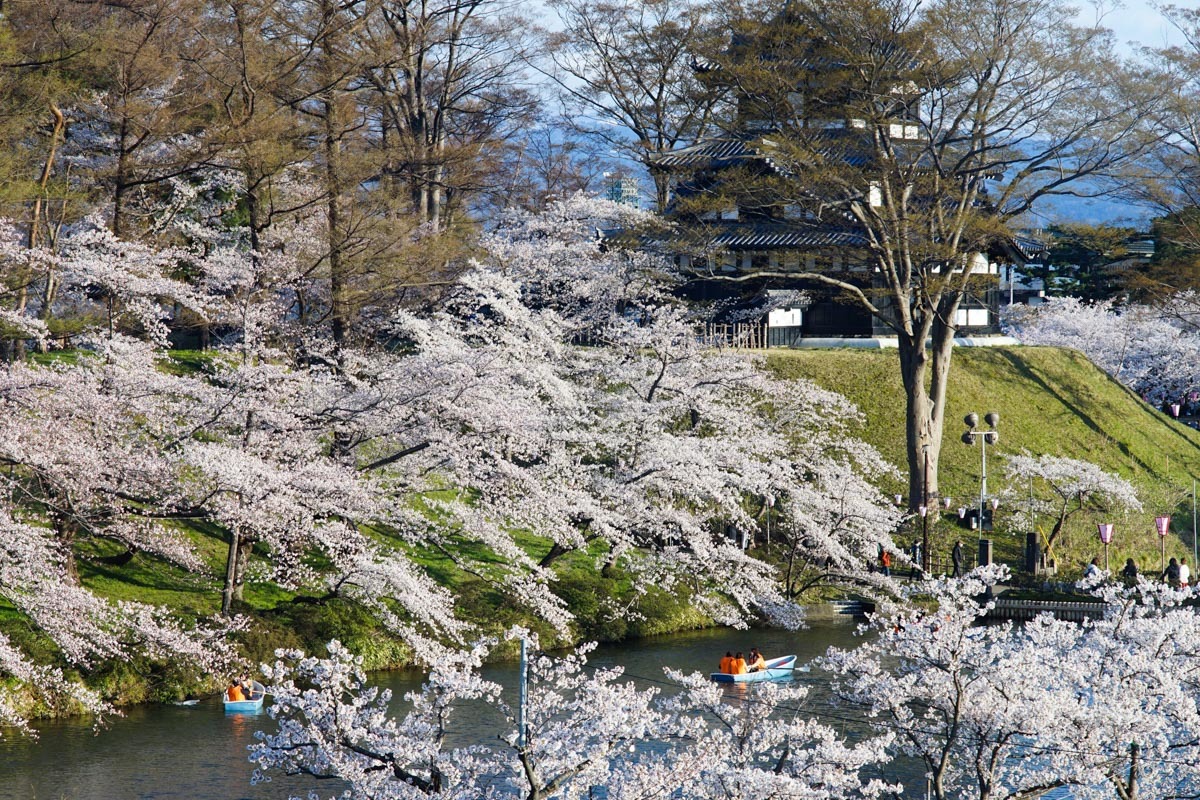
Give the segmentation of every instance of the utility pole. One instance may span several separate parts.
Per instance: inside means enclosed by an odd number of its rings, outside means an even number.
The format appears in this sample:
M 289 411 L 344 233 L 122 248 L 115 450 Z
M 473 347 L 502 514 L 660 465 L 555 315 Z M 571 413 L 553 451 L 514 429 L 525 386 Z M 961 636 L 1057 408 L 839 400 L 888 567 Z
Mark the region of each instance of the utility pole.
M 526 717 L 527 695 L 527 639 L 522 636 L 520 644 L 519 704 L 518 709 L 518 737 L 517 741 L 518 751 L 523 753 L 526 746 Z
M 929 444 L 924 444 L 923 449 L 924 464 L 922 478 L 922 530 L 922 540 L 921 567 L 923 575 L 928 575 L 930 571 L 930 556 L 928 520 L 930 510 L 929 505 L 928 480 L 929 474 Z

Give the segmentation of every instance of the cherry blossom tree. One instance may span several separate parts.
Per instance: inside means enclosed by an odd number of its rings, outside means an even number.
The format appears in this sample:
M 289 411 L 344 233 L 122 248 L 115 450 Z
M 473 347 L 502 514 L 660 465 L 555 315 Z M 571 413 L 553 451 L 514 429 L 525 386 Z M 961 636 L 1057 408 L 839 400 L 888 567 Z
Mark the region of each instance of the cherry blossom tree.
M 0 595 L 56 646 L 66 664 L 85 670 L 102 661 L 124 659 L 138 653 L 156 660 L 181 662 L 208 673 L 224 672 L 240 662 L 226 635 L 242 626 L 241 621 L 215 627 L 182 624 L 165 610 L 139 603 L 107 601 L 75 583 L 66 572 L 61 544 L 46 527 L 21 521 L 8 509 L 1 509 L 0 522 Z M 0 673 L 13 680 L 0 694 L 0 721 L 27 731 L 25 715 L 28 703 L 22 696 L 26 692 L 53 708 L 91 713 L 101 717 L 116 712 L 100 693 L 66 677 L 59 667 L 37 664 L 8 638 L 0 634 Z
M 1066 742 L 1072 730 L 1061 709 L 1076 704 L 1076 684 L 1058 679 L 1049 659 L 1037 658 L 1022 629 L 1012 623 L 979 625 L 989 607 L 975 599 L 1003 575 L 1003 568 L 980 568 L 963 579 L 929 581 L 917 590 L 934 600 L 934 608 L 904 605 L 873 617 L 869 626 L 874 638 L 852 650 L 832 649 L 822 662 L 835 676 L 835 695 L 846 705 L 863 710 L 874 728 L 896 733 L 893 753 L 919 759 L 926 769 L 929 793 L 938 800 L 969 795 L 986 800 L 995 797 L 1035 797 L 1055 787 L 1071 784 L 1076 772 L 1068 755 L 1035 747 L 1044 737 Z
M 489 752 L 481 749 L 448 749 L 446 742 L 447 728 L 460 701 L 484 699 L 496 701 L 502 687 L 479 677 L 478 669 L 488 648 L 483 644 L 444 660 L 435 667 L 421 692 L 406 695 L 413 709 L 400 720 L 389 716 L 390 691 L 367 687 L 361 663 L 337 642 L 330 642 L 328 659 L 309 658 L 296 651 L 280 651 L 276 663 L 264 671 L 274 700 L 269 712 L 279 724 L 278 732 L 261 736 L 251 753 L 250 760 L 258 765 L 253 781 L 268 780 L 270 771 L 342 779 L 354 787 L 355 796 L 374 798 L 477 797 Z
M 1071 623 L 1042 620 L 1028 633 L 1036 646 L 1045 647 L 1062 679 L 1075 686 L 1076 702 L 1060 709 L 1070 720 L 1070 735 L 1046 744 L 1083 768 L 1073 795 L 1090 800 L 1132 800 L 1186 796 L 1195 792 L 1195 776 L 1200 764 L 1200 717 L 1196 690 L 1200 674 L 1196 659 L 1200 652 L 1200 621 L 1188 604 L 1194 593 L 1143 580 L 1133 587 L 1105 583 L 1093 588 L 1104 604 L 1105 616 L 1080 629 Z
M 867 570 L 897 524 L 898 514 L 872 484 L 891 469 L 852 433 L 857 411 L 842 398 L 805 382 L 776 380 L 753 358 L 702 347 L 688 315 L 671 301 L 668 264 L 618 247 L 600 248 L 594 229 L 637 212 L 576 197 L 540 215 L 517 215 L 485 240 L 485 250 L 435 311 L 397 313 L 380 335 L 395 346 L 331 349 L 321 334 L 296 339 L 287 319 L 302 286 L 308 242 L 302 223 L 286 252 L 248 253 L 237 235 L 193 227 L 184 210 L 163 212 L 182 244 L 164 248 L 124 242 L 102 228 L 85 224 L 67 231 L 52 257 L 62 281 L 59 299 L 121 298 L 112 315 L 77 340 L 95 349 L 51 367 L 13 364 L 0 375 L 0 459 L 13 469 L 5 483 L 21 519 L 46 525 L 57 544 L 56 557 L 69 577 L 79 541 L 88 537 L 121 543 L 127 560 L 140 552 L 206 575 L 211 573 L 173 524 L 180 519 L 205 520 L 227 539 L 221 610 L 233 613 L 250 578 L 271 579 L 318 602 L 337 595 L 364 604 L 425 663 L 437 663 L 471 634 L 452 597 L 413 561 L 411 547 L 438 552 L 501 590 L 559 631 L 568 631 L 572 618 L 555 588 L 557 562 L 569 553 L 591 553 L 599 570 L 618 567 L 632 577 L 633 600 L 651 588 L 679 591 L 715 620 L 740 625 L 755 617 L 794 627 L 802 622 L 796 592 L 825 580 L 891 594 L 890 581 Z M 185 305 L 212 319 L 241 321 L 242 337 L 190 374 L 166 368 L 167 306 Z M 797 567 L 784 587 L 775 568 L 743 549 L 766 497 L 776 498 Z M 173 278 L 179 270 L 192 273 L 190 284 Z
M 1007 311 L 1006 326 L 1010 333 L 1026 343 L 1077 349 L 1116 380 L 1153 402 L 1178 401 L 1200 384 L 1200 328 L 1197 324 L 1194 295 L 1187 291 L 1158 307 L 1130 304 L 1117 308 L 1112 301 L 1089 303 L 1073 298 L 1052 298 L 1040 307 L 1013 306 Z
M 120 543 L 131 553 L 145 551 L 193 571 L 204 569 L 193 549 L 167 523 L 176 509 L 179 490 L 171 444 L 186 432 L 186 417 L 206 390 L 202 382 L 165 375 L 157 369 L 154 349 L 124 338 L 108 341 L 103 353 L 48 368 L 14 363 L 0 373 L 0 461 L 8 470 L 0 480 L 11 503 L 42 520 L 63 545 L 62 562 L 68 576 L 76 583 L 73 550 L 76 537 L 98 537 Z
M 824 725 L 805 719 L 792 704 L 804 698 L 804 688 L 766 686 L 749 697 L 731 698 L 698 675 L 669 674 L 683 685 L 683 691 L 663 701 L 656 688 L 642 689 L 623 679 L 621 667 L 600 668 L 586 663 L 587 646 L 568 656 L 535 655 L 530 662 L 523 732 L 511 728 L 519 722 L 517 710 L 501 702 L 501 687 L 478 677 L 480 659 L 492 642 L 482 643 L 434 666 L 422 691 L 407 694 L 409 709 L 401 718 L 388 714 L 389 693 L 365 686 L 365 677 L 351 655 L 334 642 L 328 659 L 307 658 L 286 650 L 268 671 L 276 701 L 270 712 L 279 724 L 278 732 L 263 733 L 251 752 L 259 782 L 276 772 L 342 779 L 356 798 L 449 798 L 519 796 L 532 800 L 587 797 L 591 786 L 605 786 L 610 798 L 655 800 L 705 798 L 873 798 L 900 788 L 860 777 L 863 769 L 882 761 L 887 736 L 848 745 Z M 505 746 L 448 748 L 446 732 L 459 703 L 476 700 L 499 706 L 511 729 L 500 737 Z
M 679 735 L 689 741 L 689 748 L 672 753 L 671 772 L 678 785 L 678 795 L 667 792 L 661 796 L 700 800 L 704 798 L 811 797 L 815 791 L 824 798 L 875 798 L 904 791 L 902 785 L 861 777 L 868 768 L 885 766 L 890 759 L 886 752 L 894 737 L 890 732 L 850 744 L 828 726 L 806 715 L 809 688 L 788 682 L 759 682 L 745 694 L 731 698 L 725 688 L 699 673 L 684 674 L 667 669 L 667 676 L 684 687 L 684 691 L 664 702 L 664 707 L 678 714 L 682 724 Z M 637 774 L 623 778 L 641 781 L 643 777 Z
M 1064 534 L 1067 521 L 1080 512 L 1118 508 L 1136 511 L 1142 508 L 1135 489 L 1128 481 L 1089 462 L 1051 455 L 1034 456 L 1026 454 L 1008 456 L 1005 473 L 1013 488 L 1009 494 L 1015 498 L 1023 496 L 1026 488 L 1044 490 L 1050 495 L 1047 499 L 1035 496 L 1018 510 L 1017 524 L 1025 523 L 1032 530 L 1038 517 L 1048 516 L 1053 522 L 1049 534 L 1045 535 L 1044 561 L 1051 562 L 1053 549 Z
M 867 712 L 874 728 L 896 732 L 897 751 L 923 760 L 932 796 L 1034 797 L 1053 787 L 1070 787 L 1072 797 L 1120 800 L 1187 796 L 1192 792 L 1200 754 L 1196 692 L 1200 621 L 1185 605 L 1194 593 L 1143 580 L 1131 587 L 1108 582 L 1103 575 L 1081 585 L 1093 591 L 1102 616 L 1080 623 L 1044 614 L 1024 624 L 978 624 L 991 608 L 982 592 L 1004 574 L 1002 568 L 982 568 L 959 580 L 932 581 L 911 591 L 935 603 L 934 608 L 897 607 L 872 619 L 869 627 L 876 637 L 851 651 L 832 649 L 823 662 L 835 673 L 835 693 L 843 702 Z
M 620 564 L 638 577 L 638 587 L 689 585 L 693 599 L 717 619 L 735 624 L 754 612 L 795 623 L 794 607 L 765 563 L 747 555 L 726 530 L 750 531 L 758 525 L 746 499 L 777 496 L 809 564 L 880 589 L 879 578 L 864 578 L 880 546 L 894 549 L 889 536 L 899 518 L 870 481 L 890 471 L 875 451 L 851 435 L 857 412 L 843 399 L 805 382 L 776 381 L 754 359 L 703 347 L 686 312 L 669 303 L 666 262 L 611 247 L 602 250 L 593 232 L 599 223 L 637 212 L 580 198 L 552 205 L 545 215 L 520 214 L 487 241 L 488 254 L 447 296 L 440 313 L 397 316 L 393 336 L 413 346 L 400 360 L 342 351 L 348 394 L 326 404 L 339 410 L 332 422 L 363 467 L 397 495 L 405 492 L 460 525 L 456 535 L 469 536 L 503 557 L 509 585 L 546 584 L 557 559 L 601 541 L 607 549 L 600 566 Z M 548 550 L 531 554 L 513 541 L 512 528 L 535 531 L 549 541 Z M 547 591 L 524 594 L 548 620 L 564 620 Z M 397 507 L 394 524 L 406 528 L 423 523 Z M 413 532 L 429 542 L 446 534 Z

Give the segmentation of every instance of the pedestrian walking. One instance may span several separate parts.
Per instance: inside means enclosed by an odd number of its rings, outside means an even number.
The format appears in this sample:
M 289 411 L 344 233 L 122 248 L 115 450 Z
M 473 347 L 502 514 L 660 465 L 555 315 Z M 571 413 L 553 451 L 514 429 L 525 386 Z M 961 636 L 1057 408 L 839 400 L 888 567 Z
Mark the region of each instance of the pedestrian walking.
M 953 577 L 958 578 L 964 576 L 964 562 L 963 543 L 961 540 L 957 540 L 952 550 Z

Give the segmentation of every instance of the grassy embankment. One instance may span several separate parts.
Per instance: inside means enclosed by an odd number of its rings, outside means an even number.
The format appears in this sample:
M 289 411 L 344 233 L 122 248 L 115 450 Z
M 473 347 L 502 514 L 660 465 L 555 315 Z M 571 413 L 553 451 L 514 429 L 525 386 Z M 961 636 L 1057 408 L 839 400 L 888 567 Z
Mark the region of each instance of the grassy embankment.
M 960 444 L 961 418 L 966 412 L 996 410 L 1002 415 L 1000 444 L 989 452 L 990 489 L 999 489 L 1005 452 L 1053 453 L 1092 461 L 1135 482 L 1146 506 L 1143 513 L 1105 517 L 1118 525 L 1111 556 L 1114 566 L 1132 555 L 1144 568 L 1158 565 L 1158 544 L 1151 525 L 1155 513 L 1170 512 L 1174 520 L 1169 554 L 1190 552 L 1190 495 L 1192 476 L 1200 472 L 1200 434 L 1155 412 L 1076 353 L 1046 347 L 957 350 L 941 469 L 942 491 L 966 502 L 978 493 L 979 450 Z M 368 669 L 405 665 L 408 653 L 400 642 L 380 633 L 374 620 L 359 607 L 336 598 L 313 602 L 264 581 L 247 584 L 243 611 L 255 620 L 250 631 L 242 635 L 242 646 L 250 661 L 268 660 L 276 646 L 314 648 L 336 636 L 364 656 Z M 210 617 L 217 613 L 226 544 L 221 530 L 195 523 L 180 529 L 191 539 L 211 569 L 208 576 L 191 575 L 142 553 L 120 567 L 98 559 L 120 552 L 114 544 L 94 540 L 81 542 L 79 564 L 83 582 L 107 598 L 163 604 L 187 616 Z M 839 350 L 835 351 L 774 351 L 768 363 L 784 377 L 804 376 L 850 397 L 867 420 L 858 432 L 895 465 L 903 465 L 903 399 L 894 352 Z M 701 626 L 708 622 L 682 598 L 657 591 L 641 601 L 639 620 L 614 612 L 631 601 L 629 582 L 620 573 L 599 574 L 594 553 L 561 558 L 557 588 L 579 621 L 573 640 L 637 637 Z M 459 614 L 493 633 L 517 622 L 541 631 L 547 644 L 568 644 L 501 595 L 490 583 L 456 568 L 441 552 L 409 547 L 379 530 L 370 533 L 409 551 L 409 555 L 458 596 Z M 174 668 L 133 660 L 103 665 L 89 680 L 118 703 L 167 700 L 214 689 L 213 685 Z M 1063 574 L 1075 572 L 1098 551 L 1093 515 L 1080 514 L 1058 552 Z M 0 606 L 0 629 L 47 663 L 57 661 L 52 648 L 9 607 Z M 936 552 L 944 559 L 957 535 L 973 546 L 973 534 L 958 527 L 953 510 L 932 526 Z M 1017 565 L 1025 534 L 1007 529 L 1003 506 L 997 516 L 997 558 Z M 203 369 L 204 355 L 182 353 L 175 364 L 181 370 Z M 549 542 L 528 534 L 522 541 L 532 555 L 543 555 Z
M 1133 482 L 1145 507 L 1141 513 L 1101 514 L 1082 512 L 1069 519 L 1066 537 L 1056 547 L 1060 576 L 1077 576 L 1087 561 L 1103 552 L 1094 524 L 1103 520 L 1116 525 L 1109 563 L 1117 570 L 1129 556 L 1144 570 L 1159 568 L 1159 543 L 1152 524 L 1155 514 L 1170 513 L 1173 533 L 1167 540 L 1167 556 L 1192 555 L 1191 489 L 1193 476 L 1200 476 L 1200 433 L 1154 410 L 1075 351 L 1037 347 L 1002 348 L 959 348 L 954 353 L 939 477 L 941 493 L 951 496 L 953 506 L 978 504 L 981 449 L 960 442 L 965 414 L 996 411 L 1001 415 L 999 443 L 988 448 L 989 495 L 1008 485 L 1003 477 L 1004 455 L 1028 450 L 1033 455 L 1052 454 L 1090 461 Z M 857 404 L 867 421 L 859 434 L 878 448 L 889 462 L 904 467 L 904 413 L 903 394 L 895 351 L 818 350 L 772 352 L 769 364 L 783 377 L 807 377 L 823 387 L 839 391 Z M 956 536 L 973 552 L 976 534 L 958 526 L 957 513 L 953 508 L 932 525 L 935 557 L 947 558 Z M 997 559 L 1015 566 L 1021 564 L 1026 532 L 1009 528 L 1003 504 L 996 514 L 995 546 Z

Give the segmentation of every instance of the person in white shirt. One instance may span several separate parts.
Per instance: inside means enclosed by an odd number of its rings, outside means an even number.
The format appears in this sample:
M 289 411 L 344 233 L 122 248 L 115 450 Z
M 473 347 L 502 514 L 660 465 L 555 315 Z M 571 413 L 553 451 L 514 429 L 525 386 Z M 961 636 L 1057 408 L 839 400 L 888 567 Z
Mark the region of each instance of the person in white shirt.
M 1180 588 L 1188 588 L 1190 581 L 1190 569 L 1186 562 L 1186 558 L 1181 557 L 1179 563 L 1179 578 Z
M 1085 579 L 1099 577 L 1102 571 L 1099 564 L 1099 560 L 1098 557 L 1092 559 L 1085 569 L 1083 575 Z

